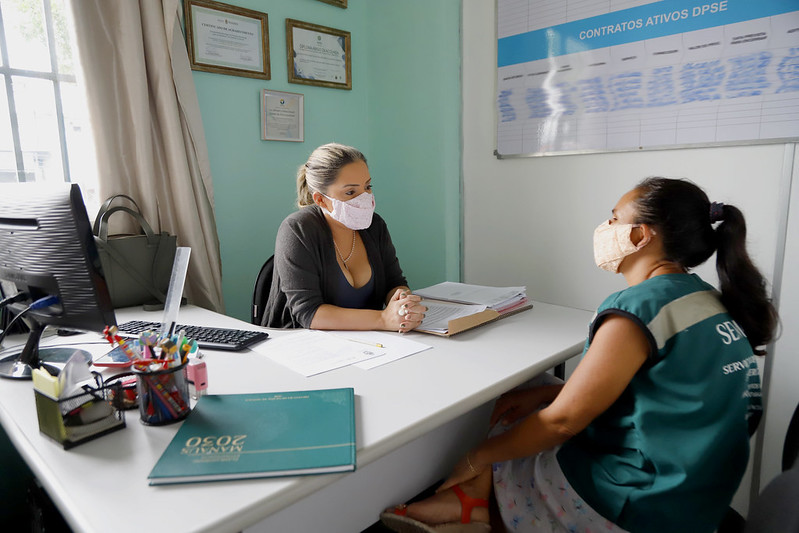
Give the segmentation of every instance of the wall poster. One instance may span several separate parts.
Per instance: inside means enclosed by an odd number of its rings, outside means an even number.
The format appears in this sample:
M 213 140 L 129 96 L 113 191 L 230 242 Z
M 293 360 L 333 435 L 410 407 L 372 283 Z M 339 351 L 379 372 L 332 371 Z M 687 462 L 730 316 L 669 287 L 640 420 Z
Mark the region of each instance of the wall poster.
M 795 0 L 661 0 L 497 0 L 497 157 L 547 155 L 604 151 L 619 151 L 702 145 L 740 144 L 799 141 L 799 3 Z

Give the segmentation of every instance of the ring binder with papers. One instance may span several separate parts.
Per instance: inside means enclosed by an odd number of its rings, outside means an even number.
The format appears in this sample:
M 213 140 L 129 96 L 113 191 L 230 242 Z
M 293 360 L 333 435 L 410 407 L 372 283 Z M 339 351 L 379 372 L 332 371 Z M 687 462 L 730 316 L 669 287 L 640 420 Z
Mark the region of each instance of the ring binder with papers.
M 492 287 L 452 282 L 445 282 L 413 292 L 425 298 L 422 303 L 429 308 L 423 322 L 415 331 L 448 337 L 529 309 L 534 305 L 527 300 L 525 287 Z

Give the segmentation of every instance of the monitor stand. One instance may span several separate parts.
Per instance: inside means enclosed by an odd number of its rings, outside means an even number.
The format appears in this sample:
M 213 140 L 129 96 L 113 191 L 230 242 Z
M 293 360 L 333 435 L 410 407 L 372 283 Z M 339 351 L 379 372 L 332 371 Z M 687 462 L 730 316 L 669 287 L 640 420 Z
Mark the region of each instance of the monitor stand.
M 88 351 L 72 347 L 39 347 L 39 342 L 46 327 L 34 321 L 25 346 L 20 350 L 0 358 L 0 378 L 27 380 L 32 379 L 32 368 L 44 367 L 53 375 L 57 375 L 70 358 L 75 354 L 82 356 L 89 365 L 92 361 L 92 355 Z

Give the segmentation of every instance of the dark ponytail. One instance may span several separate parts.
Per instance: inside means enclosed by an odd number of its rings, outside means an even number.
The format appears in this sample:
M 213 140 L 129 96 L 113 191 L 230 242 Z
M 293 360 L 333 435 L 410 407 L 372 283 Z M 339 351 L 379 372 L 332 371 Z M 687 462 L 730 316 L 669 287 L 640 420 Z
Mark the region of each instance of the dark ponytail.
M 738 208 L 724 204 L 722 221 L 716 229 L 718 239 L 716 269 L 718 274 L 722 293 L 722 302 L 736 321 L 742 327 L 757 355 L 764 355 L 765 351 L 759 348 L 769 343 L 773 338 L 778 319 L 776 310 L 766 296 L 766 281 L 752 262 L 746 250 L 746 226 L 743 214 Z
M 638 192 L 636 223 L 651 225 L 661 237 L 666 260 L 672 261 L 686 268 L 692 268 L 703 263 L 716 251 L 717 255 L 716 267 L 720 282 L 721 300 L 733 318 L 743 329 L 755 353 L 759 355 L 766 354 L 761 348 L 773 339 L 778 319 L 776 311 L 767 296 L 765 279 L 752 262 L 746 250 L 746 227 L 743 215 L 735 206 L 711 203 L 705 193 L 696 185 L 686 180 L 654 177 L 644 180 L 635 188 Z M 714 230 L 713 223 L 719 220 L 723 221 Z

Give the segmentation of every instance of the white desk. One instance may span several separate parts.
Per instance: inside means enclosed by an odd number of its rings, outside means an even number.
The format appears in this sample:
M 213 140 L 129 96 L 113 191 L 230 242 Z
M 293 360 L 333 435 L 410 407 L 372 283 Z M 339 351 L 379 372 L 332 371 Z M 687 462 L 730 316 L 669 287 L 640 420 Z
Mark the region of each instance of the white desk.
M 206 352 L 210 394 L 221 394 L 354 387 L 356 396 L 357 469 L 355 473 L 150 487 L 146 477 L 180 425 L 151 427 L 140 424 L 136 410 L 127 412 L 127 428 L 67 450 L 39 433 L 31 382 L 0 379 L 0 423 L 75 531 L 162 532 L 200 531 L 358 532 L 377 520 L 380 509 L 409 498 L 442 477 L 462 452 L 482 437 L 474 427 L 484 425 L 491 399 L 581 351 L 591 312 L 535 302 L 533 309 L 448 339 L 414 332 L 407 335 L 434 348 L 368 371 L 349 366 L 307 379 L 254 352 Z M 179 322 L 254 330 L 249 324 L 195 307 L 182 308 Z M 119 323 L 133 318 L 160 321 L 160 314 L 127 309 L 116 312 Z M 292 334 L 277 329 L 272 335 Z M 70 343 L 71 338 L 49 339 Z M 98 354 L 108 349 L 99 343 Z

